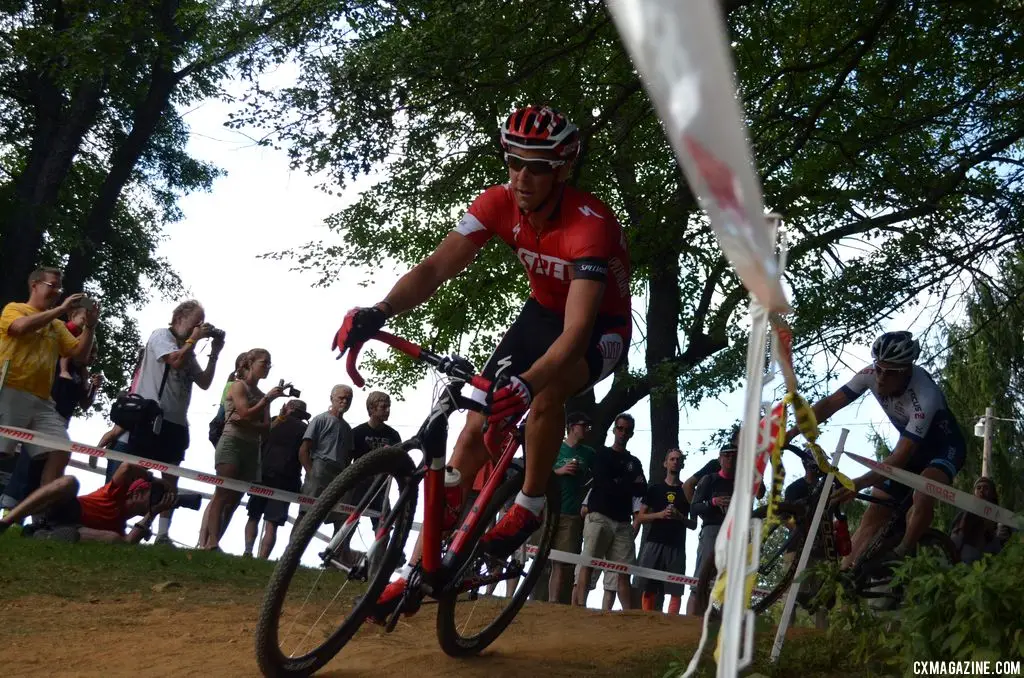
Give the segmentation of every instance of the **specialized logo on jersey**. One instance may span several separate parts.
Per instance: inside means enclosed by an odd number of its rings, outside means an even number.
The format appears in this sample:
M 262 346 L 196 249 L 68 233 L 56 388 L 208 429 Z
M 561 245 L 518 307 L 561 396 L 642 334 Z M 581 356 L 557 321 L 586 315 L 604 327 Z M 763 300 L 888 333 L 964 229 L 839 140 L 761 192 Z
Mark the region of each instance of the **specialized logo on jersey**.
M 590 206 L 586 205 L 582 205 L 577 209 L 585 216 L 593 216 L 603 220 L 604 218 L 603 216 L 593 210 Z
M 511 356 L 506 356 L 499 359 L 497 362 L 498 367 L 495 373 L 495 376 L 498 377 L 502 376 L 505 371 L 511 369 L 512 360 Z
M 529 274 L 537 274 L 555 278 L 559 280 L 566 281 L 570 280 L 571 263 L 562 259 L 541 254 L 521 248 L 517 252 L 517 256 L 527 270 Z

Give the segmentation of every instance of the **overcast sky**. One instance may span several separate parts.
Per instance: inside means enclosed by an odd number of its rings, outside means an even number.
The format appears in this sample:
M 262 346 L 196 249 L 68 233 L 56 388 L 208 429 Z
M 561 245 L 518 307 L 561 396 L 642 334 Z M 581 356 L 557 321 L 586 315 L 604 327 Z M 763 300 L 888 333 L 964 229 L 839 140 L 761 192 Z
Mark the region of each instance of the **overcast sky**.
M 216 181 L 212 193 L 190 195 L 181 201 L 185 219 L 169 227 L 158 253 L 168 259 L 188 287 L 190 296 L 202 301 L 209 321 L 226 330 L 227 341 L 212 388 L 205 392 L 195 387 L 189 414 L 192 443 L 184 465 L 212 473 L 214 449 L 207 439 L 207 425 L 217 409 L 218 398 L 237 353 L 259 346 L 272 352 L 273 370 L 263 389 L 283 378 L 294 383 L 314 414 L 326 409 L 332 385 L 349 382 L 342 361 L 335 361 L 328 348 L 345 311 L 352 306 L 371 304 L 382 298 L 401 271 L 375 270 L 369 288 L 357 284 L 369 277 L 366 271 L 346 270 L 328 289 L 311 287 L 316 276 L 289 271 L 289 262 L 258 259 L 258 254 L 294 247 L 309 241 L 337 238 L 321 222 L 352 199 L 352 191 L 342 198 L 328 196 L 316 188 L 317 179 L 289 170 L 285 154 L 254 146 L 245 136 L 223 127 L 230 106 L 212 101 L 189 112 L 185 118 L 192 131 L 189 152 L 224 169 L 228 175 Z M 728 393 L 681 413 L 680 440 L 683 451 L 688 452 L 683 475 L 684 479 L 715 455 L 696 452 L 713 431 L 729 425 L 741 414 L 742 393 Z M 866 398 L 833 418 L 820 441 L 828 452 L 834 448 L 842 425 L 852 429 L 846 448 L 870 456 L 872 447 L 867 439 L 873 422 L 891 444 L 897 436 L 880 411 L 874 401 Z M 413 434 L 429 409 L 433 381 L 425 381 L 393 402 L 390 424 L 406 437 Z M 166 326 L 178 300 L 155 299 L 137 313 L 144 340 L 155 329 Z M 650 452 L 648 401 L 644 399 L 630 410 L 638 425 L 629 449 L 647 464 Z M 200 516 L 187 510 L 177 511 L 170 536 L 188 545 L 196 543 Z M 74 420 L 70 428 L 72 439 L 94 445 L 107 428 L 101 416 Z M 241 553 L 244 509 L 240 509 L 221 545 L 228 552 Z M 365 396 L 371 385 L 357 392 L 347 420 L 354 425 L 365 421 Z M 868 346 L 851 346 L 844 358 L 858 369 L 869 361 Z M 100 486 L 101 476 L 77 472 L 86 492 Z M 688 570 L 693 570 L 697 535 L 692 532 L 688 542 Z M 788 481 L 803 473 L 798 463 L 787 462 Z M 863 473 L 856 463 L 847 461 L 840 466 L 849 475 Z M 829 387 L 835 389 L 853 374 L 849 370 Z M 209 346 L 201 345 L 199 360 L 204 367 Z M 275 555 L 280 555 L 287 531 L 280 536 Z M 451 441 L 461 426 L 461 418 L 453 422 Z M 974 421 L 964 421 L 965 433 L 969 434 Z M 896 321 L 890 328 L 903 329 Z

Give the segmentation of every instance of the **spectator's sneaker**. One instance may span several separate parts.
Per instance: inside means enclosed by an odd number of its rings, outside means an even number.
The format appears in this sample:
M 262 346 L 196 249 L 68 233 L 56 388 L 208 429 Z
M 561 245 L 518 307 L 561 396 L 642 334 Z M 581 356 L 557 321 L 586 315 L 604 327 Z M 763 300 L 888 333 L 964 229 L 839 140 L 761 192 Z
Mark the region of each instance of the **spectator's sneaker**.
M 519 504 L 513 504 L 497 523 L 481 537 L 480 544 L 486 554 L 501 560 L 506 559 L 528 540 L 531 534 L 541 527 L 541 518 Z
M 368 620 L 375 624 L 384 625 L 397 608 L 401 602 L 406 590 L 407 582 L 406 578 L 399 578 L 387 585 L 369 612 Z M 407 617 L 413 615 L 421 608 L 418 600 L 407 599 L 402 614 Z
M 169 546 L 167 547 L 176 548 L 174 543 L 168 535 L 158 535 L 154 541 L 154 545 Z

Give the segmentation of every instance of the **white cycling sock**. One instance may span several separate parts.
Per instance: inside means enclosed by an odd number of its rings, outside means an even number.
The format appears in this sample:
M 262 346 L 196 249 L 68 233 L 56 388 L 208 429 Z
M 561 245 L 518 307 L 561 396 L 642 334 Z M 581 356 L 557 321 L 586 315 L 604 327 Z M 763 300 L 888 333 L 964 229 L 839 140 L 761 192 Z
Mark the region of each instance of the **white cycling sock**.
M 170 516 L 166 516 L 160 515 L 158 522 L 158 529 L 157 536 L 162 537 L 167 537 L 169 529 L 171 522 Z
M 399 568 L 398 573 L 400 578 L 407 579 L 411 576 L 411 572 L 413 571 L 413 565 L 407 564 Z
M 546 504 L 546 495 L 535 497 L 529 496 L 520 491 L 515 499 L 515 503 L 532 512 L 535 516 L 539 516 L 544 509 Z

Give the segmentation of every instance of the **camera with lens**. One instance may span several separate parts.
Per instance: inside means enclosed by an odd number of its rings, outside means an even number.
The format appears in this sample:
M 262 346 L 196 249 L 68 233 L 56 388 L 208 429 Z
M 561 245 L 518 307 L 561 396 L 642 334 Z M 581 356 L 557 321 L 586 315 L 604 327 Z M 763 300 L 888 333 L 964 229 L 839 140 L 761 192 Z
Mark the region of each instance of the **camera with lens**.
M 202 495 L 192 492 L 183 491 L 178 493 L 173 508 L 185 508 L 196 511 L 200 509 L 202 499 Z M 161 482 L 153 482 L 151 486 L 150 495 L 150 506 L 151 508 L 160 503 L 164 496 L 167 488 Z
M 290 383 L 285 383 L 282 378 L 279 382 L 278 387 L 283 389 L 283 396 L 290 398 L 301 398 L 301 391 L 297 389 Z
M 207 333 L 207 336 L 215 340 L 224 341 L 226 334 L 224 330 L 211 326 Z

